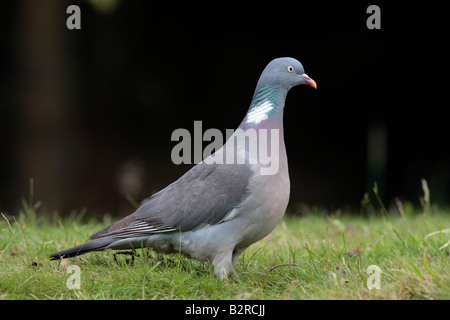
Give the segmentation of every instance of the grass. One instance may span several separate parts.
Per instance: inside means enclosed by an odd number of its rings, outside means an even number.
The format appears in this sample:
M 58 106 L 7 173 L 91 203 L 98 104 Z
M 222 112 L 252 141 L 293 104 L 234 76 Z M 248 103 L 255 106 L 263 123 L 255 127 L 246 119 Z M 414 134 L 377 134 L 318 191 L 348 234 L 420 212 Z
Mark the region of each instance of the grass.
M 0 216 L 0 299 L 450 299 L 450 263 L 448 242 L 450 227 L 450 213 L 433 211 L 426 214 L 387 216 L 373 215 L 366 217 L 327 214 L 315 211 L 303 217 L 286 216 L 272 234 L 249 248 L 238 260 L 235 270 L 239 277 L 232 276 L 228 282 L 217 280 L 209 264 L 187 259 L 179 255 L 161 255 L 148 250 L 136 250 L 136 256 L 116 255 L 111 251 L 90 253 L 73 259 L 58 261 L 48 261 L 48 255 L 52 252 L 85 242 L 91 234 L 112 222 L 107 219 L 101 222 L 93 220 L 85 222 L 75 215 L 62 219 L 56 216 L 52 219 L 36 218 L 34 206 L 24 201 L 25 212 L 16 218 Z M 367 272 L 371 264 L 380 268 L 380 289 L 368 290 L 367 281 L 372 274 Z M 80 281 L 80 289 L 69 289 L 66 283 L 75 284 L 72 280 L 78 274 Z M 71 265 L 79 266 L 79 274 L 71 269 Z

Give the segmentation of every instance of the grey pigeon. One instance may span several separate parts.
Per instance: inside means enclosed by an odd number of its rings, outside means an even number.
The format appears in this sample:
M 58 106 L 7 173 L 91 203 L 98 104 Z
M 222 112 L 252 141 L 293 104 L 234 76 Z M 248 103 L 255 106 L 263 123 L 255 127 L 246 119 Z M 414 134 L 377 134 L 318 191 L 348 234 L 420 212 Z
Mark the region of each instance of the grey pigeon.
M 287 92 L 294 86 L 306 84 L 316 88 L 316 83 L 304 73 L 304 68 L 300 62 L 292 58 L 278 58 L 271 61 L 263 71 L 257 84 L 249 110 L 239 127 L 219 150 L 195 166 L 176 181 L 144 201 L 134 213 L 92 235 L 87 243 L 49 255 L 52 260 L 77 256 L 88 252 L 109 249 L 130 249 L 148 247 L 163 253 L 181 253 L 188 257 L 213 263 L 215 275 L 221 279 L 228 276 L 240 254 L 252 244 L 267 236 L 277 225 L 283 217 L 288 203 L 290 192 L 287 158 L 283 134 L 283 111 Z M 257 146 L 252 146 L 251 139 L 257 137 Z M 267 160 L 267 155 L 271 153 L 271 164 Z

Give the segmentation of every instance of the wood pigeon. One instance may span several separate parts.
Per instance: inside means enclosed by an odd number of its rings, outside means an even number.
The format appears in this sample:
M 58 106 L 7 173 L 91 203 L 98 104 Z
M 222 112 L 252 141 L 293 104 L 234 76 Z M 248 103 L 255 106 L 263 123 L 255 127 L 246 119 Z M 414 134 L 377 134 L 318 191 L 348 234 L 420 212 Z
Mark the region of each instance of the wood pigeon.
M 302 64 L 294 58 L 278 58 L 271 61 L 263 71 L 257 84 L 249 110 L 239 127 L 220 149 L 196 165 L 173 183 L 144 201 L 134 213 L 92 235 L 89 242 L 50 255 L 52 260 L 77 256 L 88 252 L 109 249 L 131 249 L 149 247 L 158 252 L 167 253 L 181 253 L 190 258 L 212 262 L 217 278 L 224 279 L 233 271 L 233 266 L 241 253 L 252 244 L 267 236 L 277 225 L 283 217 L 288 203 L 290 192 L 287 157 L 283 134 L 283 111 L 287 92 L 294 86 L 305 84 L 317 88 L 315 81 L 305 74 Z

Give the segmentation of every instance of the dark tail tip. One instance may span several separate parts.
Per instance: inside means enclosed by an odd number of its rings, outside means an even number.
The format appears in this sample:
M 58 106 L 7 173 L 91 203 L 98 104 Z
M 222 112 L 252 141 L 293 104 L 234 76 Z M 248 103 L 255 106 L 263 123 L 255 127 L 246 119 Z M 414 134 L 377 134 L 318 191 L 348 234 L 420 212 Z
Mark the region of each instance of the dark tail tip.
M 104 238 L 102 239 L 97 239 L 78 246 L 57 252 L 50 255 L 50 260 L 57 260 L 63 258 L 69 258 L 73 257 L 87 253 L 91 251 L 97 251 L 105 249 L 107 246 L 116 240 L 112 238 Z

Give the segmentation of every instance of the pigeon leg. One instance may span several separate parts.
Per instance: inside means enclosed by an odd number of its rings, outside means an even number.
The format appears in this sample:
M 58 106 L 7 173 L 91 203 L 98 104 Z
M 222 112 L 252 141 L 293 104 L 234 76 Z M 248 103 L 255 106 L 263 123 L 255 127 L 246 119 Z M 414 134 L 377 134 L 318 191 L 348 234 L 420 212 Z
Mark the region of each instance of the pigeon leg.
M 222 251 L 217 254 L 214 258 L 212 263 L 214 267 L 214 270 L 215 274 L 218 278 L 222 280 L 227 277 L 232 270 L 232 255 L 233 251 L 231 250 L 225 250 L 227 251 Z

